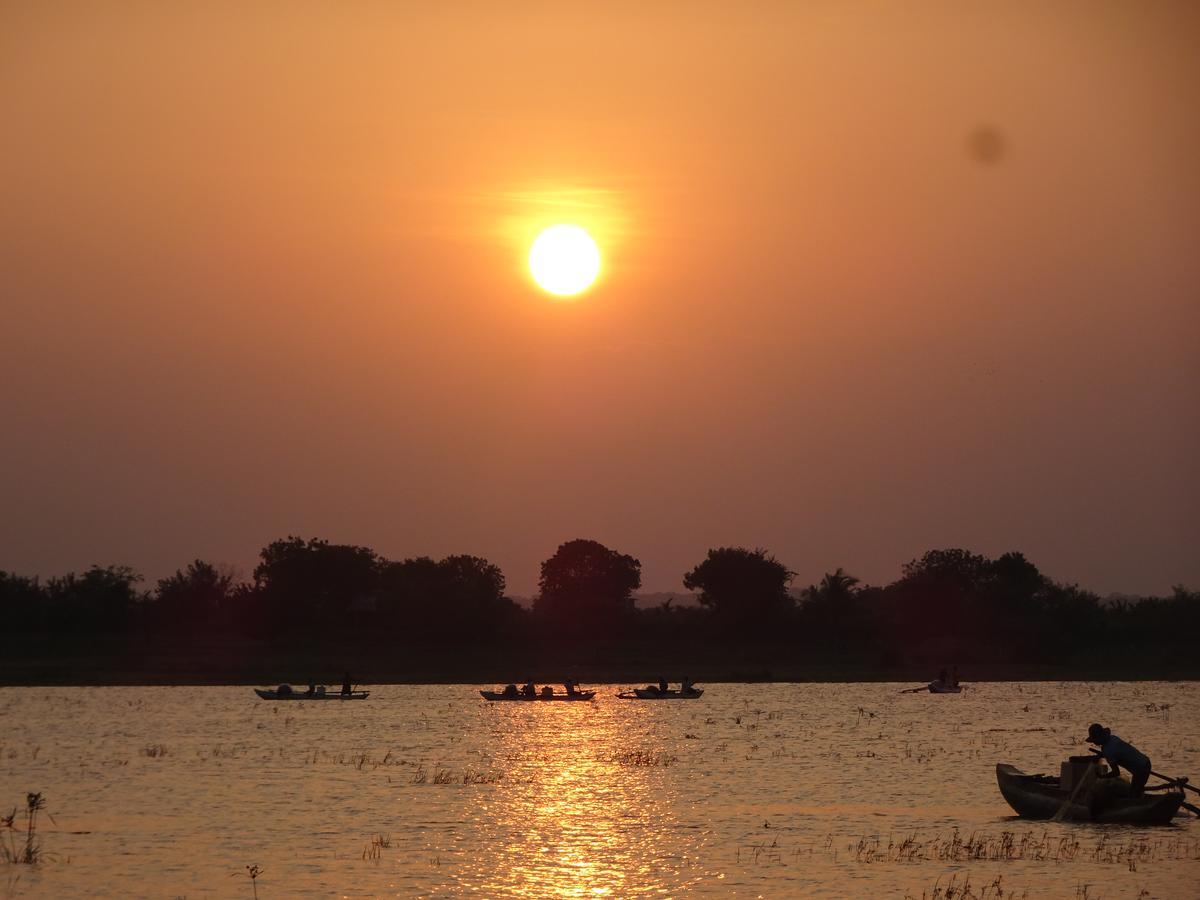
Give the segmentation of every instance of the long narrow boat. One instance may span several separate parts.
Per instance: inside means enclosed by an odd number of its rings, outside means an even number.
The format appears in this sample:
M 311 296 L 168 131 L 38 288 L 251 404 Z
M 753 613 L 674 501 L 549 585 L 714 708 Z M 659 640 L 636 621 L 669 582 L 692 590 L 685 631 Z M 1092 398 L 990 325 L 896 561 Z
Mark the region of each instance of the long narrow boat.
M 1067 821 L 1112 824 L 1156 825 L 1169 823 L 1179 809 L 1183 799 L 1182 791 L 1177 789 L 1142 794 L 1136 797 L 1121 796 L 1113 791 L 1121 789 L 1119 783 L 1109 788 L 1104 778 L 1069 805 L 1064 817 Z M 1001 763 L 996 766 L 997 781 L 1002 795 L 1019 816 L 1032 819 L 1052 819 L 1072 793 L 1060 787 L 1060 778 L 1046 775 L 1028 775 L 1013 766 Z
M 276 689 L 264 689 L 254 688 L 255 692 L 261 699 L 268 700 L 293 701 L 301 700 L 316 701 L 332 701 L 365 700 L 369 695 L 370 691 L 353 691 L 347 695 L 336 691 L 329 691 L 322 693 L 309 694 L 304 691 L 294 691 L 281 693 Z
M 647 689 L 634 689 L 620 692 L 616 696 L 621 699 L 642 700 L 696 700 L 704 693 L 703 689 L 694 688 L 687 692 L 671 690 L 665 692 Z
M 563 702 L 590 701 L 595 697 L 595 691 L 579 691 L 573 694 L 559 693 L 548 695 L 537 694 L 533 696 L 517 695 L 506 695 L 502 692 L 481 690 L 480 694 L 486 700 L 493 702 L 505 701 L 522 702 L 552 702 L 556 701 Z

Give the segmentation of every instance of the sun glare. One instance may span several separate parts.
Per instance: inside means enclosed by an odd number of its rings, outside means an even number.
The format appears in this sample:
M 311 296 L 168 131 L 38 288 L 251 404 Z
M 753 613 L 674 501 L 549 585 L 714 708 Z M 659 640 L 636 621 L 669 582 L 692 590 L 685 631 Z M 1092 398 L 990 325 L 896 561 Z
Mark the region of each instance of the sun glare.
M 535 239 L 529 252 L 529 266 L 533 279 L 542 289 L 551 294 L 564 297 L 579 294 L 593 284 L 600 271 L 600 252 L 595 242 L 583 228 L 569 224 L 558 224 L 545 229 Z

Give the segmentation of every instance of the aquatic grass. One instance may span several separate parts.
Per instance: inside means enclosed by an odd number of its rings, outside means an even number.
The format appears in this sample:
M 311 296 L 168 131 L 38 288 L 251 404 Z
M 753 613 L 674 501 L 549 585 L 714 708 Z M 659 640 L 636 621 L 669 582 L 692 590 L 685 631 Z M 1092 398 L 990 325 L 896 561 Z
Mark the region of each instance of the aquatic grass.
M 957 873 L 952 873 L 948 881 L 943 885 L 940 875 L 929 892 L 922 891 L 920 900 L 1022 900 L 1028 896 L 1027 890 L 1018 893 L 1014 890 L 1006 892 L 1001 883 L 1002 876 L 997 875 L 994 880 L 984 885 L 978 892 L 972 887 L 968 873 L 960 885 L 957 880 Z M 912 894 L 906 893 L 905 900 L 918 900 Z
M 436 785 L 475 785 L 496 784 L 505 780 L 503 773 L 477 770 L 466 768 L 459 772 L 440 766 L 436 767 L 431 777 L 422 763 L 410 777 L 409 784 L 425 784 L 431 782 Z
M 664 751 L 630 750 L 617 753 L 611 757 L 611 761 L 623 766 L 636 767 L 668 767 L 677 762 L 678 757 Z
M 264 871 L 259 865 L 246 865 L 244 874 L 243 872 L 232 873 L 231 877 L 239 876 L 248 878 L 251 883 L 254 900 L 258 900 L 257 887 L 257 879 Z
M 8 838 L 7 843 L 0 839 L 0 850 L 6 863 L 15 864 L 34 865 L 41 861 L 43 855 L 37 833 L 38 814 L 45 809 L 46 802 L 44 796 L 39 792 L 31 792 L 26 795 L 26 800 L 23 844 L 18 844 L 17 835 L 20 830 L 16 824 L 17 810 L 15 806 L 8 816 L 0 816 L 0 828 L 7 833 Z
M 1063 863 L 1091 861 L 1101 863 L 1125 865 L 1135 872 L 1139 863 L 1200 859 L 1200 841 L 1179 836 L 1152 839 L 1136 836 L 1117 841 L 1107 834 L 1100 835 L 1092 845 L 1086 846 L 1073 834 L 1054 835 L 1048 830 L 1019 833 L 1005 830 L 997 834 L 972 833 L 965 838 L 957 828 L 947 836 L 940 835 L 923 840 L 912 834 L 900 839 L 889 836 L 886 845 L 878 835 L 862 836 L 846 846 L 853 861 L 861 863 L 982 862 L 1029 861 Z
M 391 848 L 391 839 L 390 835 L 378 834 L 371 838 L 369 842 L 364 848 L 362 855 L 363 860 L 377 861 L 381 858 L 382 850 Z

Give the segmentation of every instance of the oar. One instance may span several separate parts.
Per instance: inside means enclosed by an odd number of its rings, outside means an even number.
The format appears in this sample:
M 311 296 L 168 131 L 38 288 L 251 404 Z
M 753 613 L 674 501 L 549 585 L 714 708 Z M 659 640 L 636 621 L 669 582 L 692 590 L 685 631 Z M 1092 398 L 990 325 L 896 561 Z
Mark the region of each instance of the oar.
M 903 694 L 910 693 L 914 693 L 926 691 L 930 689 L 928 685 L 922 687 L 911 689 L 904 689 L 899 692 Z
M 1051 820 L 1053 822 L 1062 822 L 1065 817 L 1068 810 L 1084 788 L 1089 788 L 1096 778 L 1098 766 L 1095 764 L 1091 764 L 1070 795 L 1067 799 L 1060 807 Z
M 1152 770 L 1150 774 L 1167 782 L 1170 787 L 1178 786 L 1200 794 L 1200 790 L 1190 785 L 1187 778 L 1170 778 Z M 1200 807 L 1187 802 L 1182 802 L 1181 806 L 1194 814 L 1200 818 Z
M 1151 775 L 1195 793 L 1200 794 L 1200 789 L 1189 784 L 1187 777 L 1179 778 L 1170 778 L 1155 771 L 1151 770 Z

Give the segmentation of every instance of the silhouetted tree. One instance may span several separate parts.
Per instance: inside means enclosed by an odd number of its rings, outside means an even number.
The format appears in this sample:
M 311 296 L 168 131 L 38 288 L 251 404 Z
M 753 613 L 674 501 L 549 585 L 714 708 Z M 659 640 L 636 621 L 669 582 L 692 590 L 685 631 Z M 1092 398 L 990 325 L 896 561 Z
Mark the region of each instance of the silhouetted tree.
M 554 555 L 542 563 L 539 590 L 534 606 L 535 616 L 558 629 L 575 632 L 599 629 L 610 629 L 628 619 L 633 610 L 632 592 L 641 586 L 641 562 L 631 556 L 616 552 L 595 541 L 578 539 L 560 545 Z
M 0 620 L 6 628 L 18 633 L 42 629 L 46 624 L 46 594 L 36 578 L 20 576 L 0 570 Z
M 455 608 L 465 621 L 493 622 L 499 612 L 511 609 L 512 603 L 504 597 L 505 579 L 501 569 L 485 559 L 469 555 L 453 555 L 438 562 L 438 570 L 444 578 L 447 602 Z
M 812 629 L 820 633 L 842 633 L 859 629 L 862 612 L 858 600 L 858 587 L 860 580 L 839 567 L 834 573 L 826 573 L 819 584 L 809 586 L 802 591 L 802 616 L 806 630 Z
M 70 573 L 60 578 L 51 578 L 46 585 L 47 602 L 51 617 L 58 628 L 79 633 L 118 632 L 126 629 L 131 623 L 134 613 L 147 597 L 135 588 L 142 579 L 132 568 L 125 566 L 93 566 L 81 575 Z
M 986 557 L 960 549 L 929 550 L 918 560 L 911 561 L 903 567 L 902 578 L 885 591 L 885 617 L 882 623 L 887 631 L 909 644 L 936 636 L 960 636 L 982 624 L 980 615 L 990 573 L 990 562 Z
M 380 570 L 378 595 L 381 616 L 398 626 L 409 630 L 444 635 L 487 632 L 515 614 L 515 604 L 504 596 L 505 580 L 500 569 L 483 558 L 466 555 L 455 555 L 436 562 L 427 556 L 384 564 Z
M 298 625 L 318 622 L 336 625 L 348 622 L 352 604 L 359 598 L 369 596 L 376 589 L 381 560 L 373 550 L 362 546 L 334 544 L 318 539 L 305 540 L 295 536 L 269 544 L 260 553 L 261 562 L 254 570 L 255 593 L 267 617 L 283 631 L 291 624 Z
M 221 572 L 210 563 L 196 559 L 184 570 L 178 570 L 172 575 L 158 582 L 154 607 L 154 618 L 165 627 L 173 629 L 213 629 L 223 624 L 223 617 L 229 613 L 235 585 L 233 574 Z
M 743 629 L 768 628 L 778 623 L 784 613 L 793 607 L 794 601 L 786 588 L 795 574 L 763 549 L 749 550 L 744 547 L 710 549 L 705 560 L 684 576 L 683 583 L 688 590 L 698 591 L 700 604 L 711 609 L 722 624 Z

